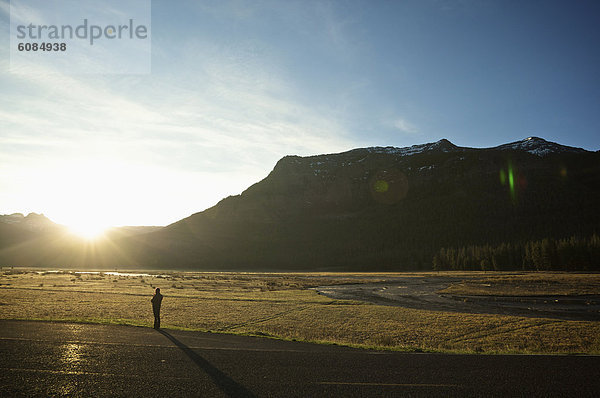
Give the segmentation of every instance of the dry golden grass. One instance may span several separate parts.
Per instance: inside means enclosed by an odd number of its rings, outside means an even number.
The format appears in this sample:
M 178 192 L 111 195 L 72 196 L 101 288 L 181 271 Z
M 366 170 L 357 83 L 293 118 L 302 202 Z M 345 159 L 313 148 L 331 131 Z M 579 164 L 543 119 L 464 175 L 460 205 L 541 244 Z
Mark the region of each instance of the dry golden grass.
M 329 299 L 307 288 L 317 285 L 360 281 L 364 274 L 338 275 L 332 280 L 330 274 L 248 274 L 224 273 L 176 273 L 138 277 L 113 276 L 106 274 L 44 273 L 30 272 L 14 273 L 8 272 L 0 273 L 0 319 L 31 319 L 66 320 L 151 326 L 153 320 L 150 300 L 154 287 L 160 287 L 163 294 L 162 323 L 164 327 L 269 336 L 280 338 L 392 349 L 456 352 L 523 353 L 600 353 L 600 322 L 526 318 L 513 316 L 459 313 L 419 310 Z M 530 276 L 537 284 L 547 276 Z M 514 277 L 503 275 L 514 284 Z M 500 280 L 490 276 L 487 280 Z

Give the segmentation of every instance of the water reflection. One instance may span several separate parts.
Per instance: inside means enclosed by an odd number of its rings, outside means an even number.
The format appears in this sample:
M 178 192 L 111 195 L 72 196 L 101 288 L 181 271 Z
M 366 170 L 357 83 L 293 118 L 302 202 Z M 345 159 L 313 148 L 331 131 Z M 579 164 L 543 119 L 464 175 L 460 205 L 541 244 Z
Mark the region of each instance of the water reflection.
M 66 272 L 74 274 L 106 275 L 115 276 L 143 277 L 166 277 L 167 275 L 158 274 L 140 273 L 131 273 L 112 271 L 77 271 L 73 272 L 58 270 L 47 270 L 43 271 L 37 271 L 37 274 L 48 274 L 52 273 L 61 274 Z
M 87 271 L 78 271 L 74 273 L 77 274 L 92 274 L 96 275 L 100 274 L 114 276 L 121 276 L 140 277 L 144 277 L 159 276 L 157 275 L 153 275 L 146 273 L 133 273 L 113 272 L 109 272 Z

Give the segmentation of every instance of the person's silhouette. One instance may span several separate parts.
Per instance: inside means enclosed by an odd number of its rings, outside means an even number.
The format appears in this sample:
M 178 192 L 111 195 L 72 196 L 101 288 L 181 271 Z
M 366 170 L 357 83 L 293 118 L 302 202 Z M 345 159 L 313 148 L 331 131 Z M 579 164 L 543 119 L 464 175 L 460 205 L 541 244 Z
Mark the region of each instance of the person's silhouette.
M 154 328 L 159 330 L 160 326 L 160 312 L 161 304 L 163 297 L 160 292 L 160 288 L 157 287 L 153 296 L 151 300 L 153 309 L 154 317 Z

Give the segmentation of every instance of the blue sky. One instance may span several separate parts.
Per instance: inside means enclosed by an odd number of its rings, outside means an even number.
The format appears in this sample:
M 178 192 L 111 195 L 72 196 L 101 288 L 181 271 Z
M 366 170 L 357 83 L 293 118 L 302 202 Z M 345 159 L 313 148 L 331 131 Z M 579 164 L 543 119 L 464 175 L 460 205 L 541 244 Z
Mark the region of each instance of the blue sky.
M 280 157 L 290 154 L 307 155 L 337 152 L 364 146 L 408 146 L 446 138 L 460 146 L 490 147 L 535 135 L 564 144 L 597 151 L 600 126 L 600 3 L 596 1 L 490 1 L 482 0 L 348 1 L 152 1 L 152 61 L 150 74 L 74 74 L 48 73 L 14 74 L 9 69 L 9 1 L 0 0 L 0 213 L 40 211 L 59 223 L 72 224 L 83 221 L 111 225 L 165 225 L 211 206 L 224 197 L 238 193 L 266 176 Z

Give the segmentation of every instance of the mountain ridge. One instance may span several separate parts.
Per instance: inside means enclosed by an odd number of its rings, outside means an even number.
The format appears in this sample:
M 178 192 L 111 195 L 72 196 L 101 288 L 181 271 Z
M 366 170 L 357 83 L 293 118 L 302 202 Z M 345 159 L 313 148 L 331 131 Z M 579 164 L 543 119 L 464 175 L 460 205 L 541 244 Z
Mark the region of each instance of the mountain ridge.
M 367 212 L 373 211 L 378 214 L 366 216 L 378 219 L 386 206 L 394 206 L 411 195 L 420 201 L 435 193 L 433 187 L 443 181 L 458 180 L 457 176 L 484 174 L 488 186 L 491 178 L 499 183 L 492 187 L 497 195 L 499 190 L 508 191 L 508 184 L 499 184 L 501 168 L 508 174 L 510 161 L 514 163 L 514 178 L 522 184 L 526 177 L 520 163 L 538 165 L 550 159 L 554 164 L 554 176 L 560 181 L 561 159 L 551 160 L 554 155 L 566 157 L 593 153 L 588 151 L 553 143 L 540 139 L 526 139 L 498 147 L 486 148 L 473 148 L 459 147 L 446 140 L 404 148 L 384 147 L 359 148 L 341 153 L 309 156 L 287 156 L 280 159 L 266 178 L 249 187 L 242 194 L 225 198 L 212 208 L 194 214 L 159 231 L 161 239 L 171 230 L 184 235 L 183 230 L 202 237 L 207 251 L 223 249 L 223 239 L 212 239 L 211 233 L 220 235 L 223 225 L 229 225 L 228 236 L 239 241 L 233 245 L 242 251 L 253 252 L 249 248 L 241 249 L 247 239 L 231 233 L 242 224 L 259 223 L 262 234 L 280 245 L 311 248 L 306 237 L 320 227 L 334 222 L 360 219 Z M 518 199 L 516 190 L 513 198 L 509 192 L 502 192 L 505 199 L 501 204 L 506 212 L 514 212 Z M 464 200 L 468 195 L 465 189 L 459 189 L 450 196 L 449 201 Z M 291 232 L 289 225 L 282 227 L 281 222 L 302 226 L 306 231 L 300 234 Z M 472 192 L 490 203 L 495 200 L 494 195 L 483 192 Z M 385 190 L 376 188 L 378 181 L 387 181 Z M 286 263 L 285 255 L 278 255 L 276 262 Z M 534 152 L 538 144 L 542 149 L 551 146 L 550 150 Z M 446 170 L 444 178 L 437 177 L 439 170 Z M 442 239 L 438 245 L 452 243 L 452 240 Z M 520 206 L 536 207 L 535 203 L 521 203 Z M 317 239 L 331 240 L 327 233 Z M 316 220 L 311 226 L 306 225 L 306 220 Z M 276 225 L 275 232 L 264 225 Z M 472 204 L 474 208 L 482 206 L 475 200 Z M 440 236 L 445 233 L 438 228 L 434 228 Z M 201 249 L 195 255 L 204 256 Z M 258 251 L 269 251 L 266 246 Z M 214 225 L 217 219 L 222 225 Z M 492 162 L 483 162 L 483 157 Z M 465 212 L 470 212 L 459 203 Z M 487 213 L 481 210 L 482 218 Z M 251 228 L 246 234 L 253 234 Z M 452 190 L 457 186 L 448 185 Z M 496 222 L 506 222 L 500 218 Z
M 541 156 L 553 153 L 575 152 L 573 153 L 592 152 L 581 148 L 564 145 L 549 141 L 539 137 L 531 136 L 524 139 L 492 147 L 485 147 L 481 148 L 471 147 L 462 147 L 456 145 L 447 139 L 443 138 L 435 142 L 414 145 L 406 147 L 384 146 L 377 146 L 358 148 L 336 153 L 313 155 L 303 157 L 296 155 L 286 155 L 282 159 L 290 157 L 305 158 L 315 158 L 349 154 L 357 152 L 379 153 L 396 154 L 394 155 L 408 156 L 421 153 L 432 150 L 440 150 L 444 152 L 471 150 L 510 150 L 514 149 L 521 150 Z
M 599 153 L 553 143 L 536 137 L 489 148 L 458 147 L 446 139 L 404 148 L 386 147 L 359 148 L 339 153 L 301 157 L 293 155 L 281 158 L 265 178 L 249 187 L 240 194 L 224 198 L 216 205 L 155 231 L 128 236 L 117 236 L 94 258 L 80 253 L 80 259 L 70 259 L 63 253 L 48 252 L 45 257 L 87 266 L 196 269 L 215 270 L 392 270 L 431 269 L 433 256 L 443 247 L 494 244 L 599 233 L 600 217 L 596 209 L 600 199 L 600 164 Z M 8 258 L 0 249 L 0 261 L 7 262 Z

